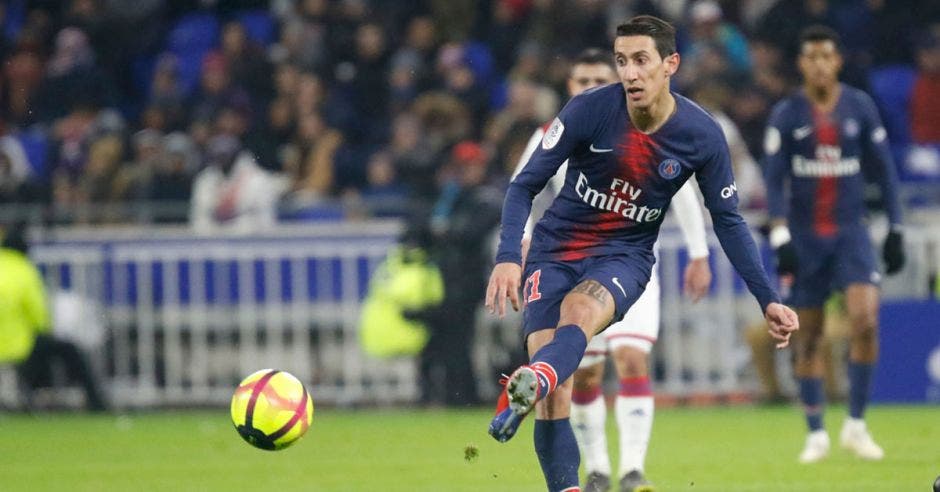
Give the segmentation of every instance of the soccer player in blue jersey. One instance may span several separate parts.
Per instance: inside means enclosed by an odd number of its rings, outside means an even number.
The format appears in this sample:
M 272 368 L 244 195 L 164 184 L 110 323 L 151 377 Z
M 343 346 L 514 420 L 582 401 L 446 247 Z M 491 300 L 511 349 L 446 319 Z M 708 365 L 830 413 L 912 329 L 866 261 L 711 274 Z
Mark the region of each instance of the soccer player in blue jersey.
M 830 446 L 828 434 L 823 428 L 823 359 L 821 351 L 824 302 L 833 290 L 844 290 L 847 314 L 851 328 L 849 362 L 849 415 L 840 434 L 841 445 L 864 459 L 881 460 L 884 452 L 872 439 L 862 418 L 868 401 L 872 369 L 878 355 L 878 284 L 880 276 L 865 222 L 864 190 L 866 177 L 878 183 L 890 227 L 882 252 L 888 275 L 898 272 L 904 263 L 900 208 L 896 193 L 896 175 L 883 126 L 870 96 L 837 80 L 842 63 L 837 33 L 824 26 L 811 26 L 802 32 L 798 64 L 803 80 L 802 89 L 774 106 L 765 135 L 765 168 L 771 223 L 770 244 L 776 249 L 779 274 L 793 278 L 791 304 L 797 309 L 803 330 L 794 338 L 795 371 L 810 433 L 798 461 L 809 464 L 827 457 Z M 789 194 L 783 192 L 789 183 Z
M 654 400 L 649 379 L 649 354 L 658 336 L 660 315 L 660 291 L 658 274 L 654 268 L 646 288 L 622 319 L 613 323 L 601 334 L 592 338 L 573 378 L 572 403 L 570 419 L 585 467 L 586 478 L 583 488 L 584 492 L 608 491 L 612 473 L 606 437 L 606 407 L 602 390 L 605 362 L 609 353 L 613 361 L 621 385 L 613 409 L 619 432 L 619 489 L 623 492 L 639 492 L 652 487 L 644 475 L 644 463 L 652 428 L 654 413 Z M 686 243 L 690 258 L 684 273 L 684 289 L 693 302 L 706 295 L 711 281 L 704 217 L 694 184 L 687 181 L 672 198 L 670 205 Z M 567 83 L 569 96 L 573 97 L 591 88 L 615 83 L 619 78 L 610 52 L 592 48 L 584 51 L 573 61 Z M 524 258 L 534 221 L 541 217 L 563 186 L 568 166 L 563 163 L 542 192 L 535 197 L 523 241 Z M 514 175 L 520 173 L 542 141 L 550 122 L 535 131 L 518 163 Z
M 523 325 L 530 362 L 513 372 L 507 380 L 488 432 L 499 441 L 511 439 L 525 415 L 536 409 L 535 448 L 550 491 L 578 491 L 579 453 L 569 420 L 571 381 L 589 339 L 620 318 L 644 290 L 654 262 L 653 245 L 671 198 L 689 177 L 695 174 L 723 249 L 760 304 L 772 335 L 783 348 L 799 325 L 795 312 L 781 304 L 761 265 L 759 255 L 748 228 L 737 211 L 737 199 L 728 148 L 719 125 L 700 107 L 669 89 L 669 80 L 679 67 L 674 27 L 655 17 L 639 16 L 618 27 L 613 52 L 621 83 L 599 87 L 572 98 L 548 128 L 541 143 L 521 173 L 510 184 L 503 207 L 500 245 L 485 297 L 489 312 L 504 316 L 507 297 L 515 310 L 520 308 L 519 290 L 522 286 L 521 241 L 533 198 L 567 158 L 569 165 L 561 191 L 534 230 L 525 268 Z

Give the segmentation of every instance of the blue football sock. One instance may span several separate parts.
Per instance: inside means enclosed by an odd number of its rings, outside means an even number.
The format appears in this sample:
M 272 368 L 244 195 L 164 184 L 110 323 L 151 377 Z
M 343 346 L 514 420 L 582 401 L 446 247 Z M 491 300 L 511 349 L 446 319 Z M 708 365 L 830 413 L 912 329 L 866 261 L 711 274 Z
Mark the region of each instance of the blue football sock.
M 587 345 L 587 339 L 582 330 L 577 325 L 566 325 L 556 329 L 553 340 L 537 351 L 531 359 L 530 365 L 535 369 L 543 385 L 547 390 L 542 397 L 553 391 L 555 387 L 568 379 L 577 368 L 582 358 Z
M 823 429 L 822 415 L 823 417 L 823 384 L 821 378 L 799 378 L 799 390 L 800 398 L 803 404 L 807 422 L 810 431 L 815 431 Z
M 873 370 L 873 364 L 850 361 L 848 367 L 848 377 L 850 385 L 849 390 L 849 413 L 852 418 L 858 419 L 862 419 L 869 399 L 871 377 Z
M 580 462 L 580 455 L 576 439 L 568 418 L 554 420 L 536 420 L 534 434 L 535 449 L 550 492 L 562 491 L 574 487 L 578 487 L 579 481 L 578 473 Z

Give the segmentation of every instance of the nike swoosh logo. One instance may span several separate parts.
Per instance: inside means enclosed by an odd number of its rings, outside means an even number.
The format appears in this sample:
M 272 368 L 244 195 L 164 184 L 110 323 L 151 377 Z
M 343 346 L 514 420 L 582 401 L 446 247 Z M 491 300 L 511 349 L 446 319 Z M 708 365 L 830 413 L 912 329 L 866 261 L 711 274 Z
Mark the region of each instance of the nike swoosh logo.
M 624 297 L 626 297 L 626 294 L 624 289 L 620 283 L 618 279 L 618 277 L 612 277 L 612 282 L 620 289 L 623 294 Z
M 796 140 L 801 140 L 811 134 L 813 130 L 811 126 L 804 126 L 799 128 L 798 128 L 793 131 L 793 135 Z
M 595 147 L 592 142 L 589 148 L 590 151 L 596 153 L 604 153 L 611 152 L 615 149 L 612 148 L 608 149 L 600 149 Z

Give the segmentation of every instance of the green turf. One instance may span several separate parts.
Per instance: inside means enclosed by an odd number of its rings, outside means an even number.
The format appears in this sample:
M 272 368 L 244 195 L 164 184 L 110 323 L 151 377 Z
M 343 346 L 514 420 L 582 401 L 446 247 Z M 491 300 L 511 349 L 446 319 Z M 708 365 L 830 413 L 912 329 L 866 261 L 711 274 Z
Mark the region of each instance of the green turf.
M 515 440 L 500 445 L 484 433 L 490 416 L 487 410 L 459 411 L 360 411 L 318 410 L 309 434 L 292 448 L 278 452 L 257 451 L 241 441 L 228 421 L 227 410 L 144 414 L 117 417 L 56 414 L 33 417 L 0 413 L 0 491 L 297 491 L 545 491 L 531 443 L 532 422 L 526 422 Z M 814 466 L 799 466 L 795 460 L 803 441 L 802 421 L 793 408 L 695 408 L 658 410 L 646 469 L 661 491 L 927 491 L 940 470 L 940 407 L 880 407 L 871 410 L 868 424 L 887 452 L 884 462 L 864 463 L 835 448 L 829 460 Z M 844 410 L 835 407 L 827 422 L 835 439 Z M 470 462 L 464 460 L 467 445 L 476 445 L 480 455 Z

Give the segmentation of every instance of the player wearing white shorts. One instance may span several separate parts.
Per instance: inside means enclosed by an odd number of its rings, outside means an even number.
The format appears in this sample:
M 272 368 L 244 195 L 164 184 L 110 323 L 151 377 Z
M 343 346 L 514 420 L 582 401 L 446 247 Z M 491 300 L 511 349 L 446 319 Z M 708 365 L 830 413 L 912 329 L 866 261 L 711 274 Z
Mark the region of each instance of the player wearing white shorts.
M 601 387 L 606 356 L 611 352 L 621 382 L 615 408 L 620 438 L 620 491 L 635 491 L 652 490 L 643 473 L 645 457 L 653 420 L 653 398 L 650 389 L 648 370 L 648 355 L 658 335 L 660 315 L 660 290 L 658 274 L 654 267 L 646 289 L 621 320 L 591 339 L 574 377 L 572 400 L 571 421 L 584 461 L 587 479 L 582 492 L 607 491 L 610 483 L 611 469 L 605 433 L 606 409 Z M 705 294 L 711 281 L 703 216 L 693 183 L 687 182 L 673 197 L 671 205 L 684 236 L 691 260 L 685 272 L 685 292 L 695 301 Z M 582 53 L 573 63 L 568 82 L 569 97 L 573 97 L 590 88 L 616 82 L 617 78 L 609 53 L 591 49 Z M 535 200 L 526 230 L 525 245 L 534 225 L 551 203 L 563 184 L 567 166 L 565 162 Z M 520 172 L 542 140 L 545 131 L 544 127 L 536 131 L 516 167 L 516 173 Z

